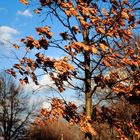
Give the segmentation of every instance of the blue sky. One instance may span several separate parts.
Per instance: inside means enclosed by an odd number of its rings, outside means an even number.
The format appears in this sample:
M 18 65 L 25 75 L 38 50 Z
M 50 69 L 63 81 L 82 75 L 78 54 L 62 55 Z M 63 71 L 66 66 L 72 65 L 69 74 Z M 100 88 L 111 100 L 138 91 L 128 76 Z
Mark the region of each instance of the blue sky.
M 54 19 L 53 23 L 49 20 L 44 22 L 40 22 L 45 18 L 37 15 L 33 12 L 33 9 L 36 7 L 27 7 L 20 3 L 19 0 L 0 0 L 0 43 L 0 69 L 6 68 L 13 64 L 14 63 L 14 59 L 11 59 L 15 56 L 13 56 L 13 52 L 16 52 L 17 54 L 16 50 L 12 49 L 11 44 L 6 41 L 7 40 L 13 43 L 16 42 L 18 42 L 19 39 L 28 35 L 34 36 L 36 37 L 35 31 L 35 27 L 39 27 L 48 24 L 46 25 L 50 25 L 54 24 L 53 28 L 52 29 L 53 33 L 56 33 L 57 38 L 60 31 L 61 32 L 62 32 L 62 28 L 61 27 L 56 19 Z M 58 51 L 54 50 L 51 50 L 47 52 L 50 56 L 54 56 L 58 57 L 63 55 L 57 55 L 59 54 Z
M 0 62 L 0 69 L 6 68 L 10 66 L 14 60 L 12 59 L 13 57 L 13 51 L 15 52 L 11 45 L 8 41 L 12 42 L 13 43 L 18 41 L 20 37 L 28 35 L 30 32 L 30 34 L 34 34 L 34 30 L 33 29 L 36 25 L 36 18 L 33 18 L 34 16 L 32 12 L 23 5 L 17 0 L 12 0 L 12 3 L 11 0 L 1 0 L 0 3 L 0 41 Z
M 10 27 L 15 29 L 19 31 L 21 35 L 25 35 L 26 34 L 30 31 L 30 34 L 33 30 L 33 29 L 36 25 L 36 19 L 33 14 L 31 10 L 28 9 L 17 0 L 12 0 L 12 3 L 11 0 L 6 0 L 4 1 L 0 1 L 0 17 L 2 20 L 0 21 L 0 25 L 3 26 L 3 25 L 7 26 L 11 26 Z
M 44 18 L 45 17 L 40 17 L 36 15 L 33 11 L 33 8 L 35 7 L 29 7 L 29 8 L 20 3 L 19 0 L 0 0 L 0 39 L 0 56 L 7 51 L 10 46 L 10 45 L 7 41 L 7 44 L 4 40 L 4 43 L 2 39 L 8 40 L 12 42 L 15 42 L 19 40 L 19 38 L 24 37 L 28 35 L 32 35 L 35 36 L 35 32 L 34 28 L 40 26 L 47 25 L 52 25 L 52 22 L 48 20 L 47 22 L 41 22 Z M 53 27 L 52 31 L 56 31 L 54 32 L 57 33 L 62 30 L 59 24 L 55 18 L 53 23 L 54 25 L 54 29 Z M 50 56 L 51 55 L 57 55 L 57 52 L 51 52 Z M 4 66 L 5 65 L 1 65 L 0 67 L 0 68 Z M 1 60 L 2 61 L 1 59 L 0 64 L 1 64 Z M 4 26 L 4 30 L 3 28 Z M 5 31 L 7 30 L 7 32 Z M 5 29 L 6 27 L 6 30 Z M 6 68 L 6 65 L 5 66 Z
M 33 6 L 28 6 L 30 7 L 25 6 L 19 2 L 19 0 L 10 0 L 0 0 L 0 43 L 0 70 L 10 67 L 15 60 L 12 58 L 16 57 L 13 55 L 18 52 L 17 51 L 13 49 L 11 45 L 8 41 L 12 42 L 10 43 L 18 42 L 20 38 L 27 36 L 34 36 L 36 37 L 35 27 L 40 27 L 46 25 L 50 25 L 54 24 L 52 31 L 55 31 L 56 34 L 54 34 L 58 37 L 60 30 L 61 32 L 61 27 L 59 27 L 59 24 L 55 18 L 53 22 L 50 20 L 43 22 L 42 21 L 46 17 L 36 15 L 33 11 L 35 7 Z M 49 50 L 47 54 L 51 56 L 59 57 L 63 55 L 57 55 L 59 54 L 58 51 L 54 50 Z
M 51 30 L 55 32 L 56 33 L 55 36 L 58 36 L 59 32 L 62 32 L 62 28 L 61 27 L 56 19 L 54 19 L 53 23 L 50 21 L 41 22 L 44 18 L 45 17 L 40 17 L 36 15 L 33 11 L 33 8 L 35 7 L 29 7 L 29 8 L 20 3 L 19 0 L 0 0 L 0 44 L 0 71 L 7 68 L 12 67 L 12 66 L 16 61 L 14 53 L 15 55 L 15 53 L 19 56 L 20 53 L 22 55 L 21 49 L 20 52 L 19 52 L 14 49 L 8 41 L 13 42 L 11 43 L 18 42 L 19 39 L 28 35 L 37 37 L 35 33 L 35 27 L 39 27 L 48 24 L 46 25 L 50 25 L 54 24 L 54 28 Z M 48 53 L 49 56 L 54 56 L 58 58 L 60 56 L 62 56 L 62 54 L 59 54 L 58 51 L 52 50 L 48 51 Z M 46 83 L 48 78 L 47 77 L 43 79 L 44 78 L 40 79 L 44 82 L 46 79 Z M 32 82 L 32 87 L 34 86 Z M 68 92 L 68 93 L 69 94 L 71 91 Z M 67 96 L 64 97 L 68 98 Z
M 0 43 L 0 71 L 3 71 L 4 69 L 11 68 L 14 63 L 16 63 L 16 59 L 14 54 L 18 55 L 19 58 L 19 54 L 22 54 L 21 50 L 18 50 L 21 52 L 16 51 L 9 42 L 14 43 L 18 42 L 20 39 L 21 38 L 27 36 L 36 36 L 34 27 L 39 27 L 44 25 L 47 23 L 42 23 L 43 17 L 40 17 L 35 14 L 32 10 L 34 9 L 30 8 L 32 7 L 28 8 L 19 2 L 19 0 L 0 0 Z M 40 94 L 37 96 L 33 96 L 33 98 L 32 99 L 36 101 L 42 99 L 38 97 L 40 96 L 43 97 L 46 95 L 42 95 Z M 53 55 L 57 56 L 55 55 L 58 53 L 54 51 L 50 53 L 50 56 Z M 32 82 L 31 83 L 32 88 L 38 88 Z M 42 82 L 46 81 L 47 83 L 47 78 L 50 79 L 47 77 L 43 80 L 42 78 Z M 31 89 L 30 86 L 27 86 L 28 91 L 31 92 L 29 89 Z M 48 23 L 46 24 L 50 24 L 52 23 Z
M 33 12 L 33 8 L 36 8 L 34 7 L 29 7 L 25 6 L 19 2 L 19 0 L 10 0 L 0 0 L 0 43 L 0 70 L 2 70 L 10 67 L 14 64 L 16 59 L 13 58 L 15 58 L 15 54 L 19 56 L 19 54 L 21 55 L 23 54 L 21 50 L 19 52 L 12 48 L 12 46 L 9 42 L 13 43 L 17 42 L 16 43 L 20 40 L 20 38 L 27 36 L 34 36 L 36 37 L 35 27 L 39 27 L 45 25 L 46 25 L 46 21 L 44 22 L 41 21 L 45 18 L 37 15 Z M 53 50 L 54 51 L 50 50 L 49 52 L 48 50 L 48 55 L 53 56 L 60 57 L 56 55 L 58 55 L 58 52 Z M 54 26 L 55 28 L 52 30 L 61 30 L 61 29 Z M 47 25 L 49 25 L 53 23 L 47 20 Z M 57 21 L 54 21 L 54 25 L 56 22 Z
M 57 37 L 60 31 L 62 32 L 62 30 L 58 23 L 56 19 L 54 19 L 54 22 L 49 21 L 41 22 L 44 18 L 45 17 L 40 17 L 33 12 L 33 7 L 29 7 L 29 8 L 23 5 L 18 1 L 20 0 L 0 0 L 0 48 L 0 71 L 3 71 L 4 69 L 11 68 L 14 63 L 16 63 L 15 53 L 19 58 L 21 53 L 21 56 L 24 50 L 23 49 L 21 50 L 20 48 L 19 52 L 13 48 L 12 49 L 12 45 L 8 42 L 14 43 L 18 42 L 22 37 L 29 36 L 33 36 L 37 37 L 35 31 L 35 27 L 39 27 L 45 25 L 49 25 L 53 24 L 55 25 L 53 29 L 51 30 L 55 31 Z M 42 98 L 47 97 L 51 97 L 56 96 L 60 97 L 59 93 L 53 94 L 48 94 L 51 92 L 47 92 L 43 90 L 43 91 L 32 97 L 32 100 L 36 102 L 42 100 Z M 63 55 L 58 53 L 58 51 L 54 50 L 50 50 L 49 52 L 48 50 L 48 55 L 53 57 L 54 56 L 57 58 Z M 76 94 L 72 95 L 71 91 L 67 91 L 68 94 L 63 94 L 63 97 L 67 100 L 73 100 L 72 96 Z M 31 82 L 29 86 L 27 86 L 28 93 L 29 92 L 31 92 L 31 89 L 35 89 L 37 88 L 33 82 Z M 43 78 L 39 81 L 43 84 L 48 82 L 49 84 L 49 77 L 45 76 L 47 77 L 41 77 Z M 42 93 L 45 92 L 46 94 Z M 69 96 L 70 94 L 71 98 Z

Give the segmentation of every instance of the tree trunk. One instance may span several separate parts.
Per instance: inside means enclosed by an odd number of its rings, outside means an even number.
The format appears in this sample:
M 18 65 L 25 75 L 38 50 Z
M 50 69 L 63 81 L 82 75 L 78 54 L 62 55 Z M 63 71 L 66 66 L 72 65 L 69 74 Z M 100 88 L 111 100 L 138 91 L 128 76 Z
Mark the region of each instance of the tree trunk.
M 85 57 L 84 55 L 85 59 L 85 96 L 86 106 L 85 104 L 86 112 L 86 118 L 87 116 L 90 120 L 91 119 L 92 109 L 92 101 L 91 86 L 91 81 L 90 66 L 90 53 L 89 52 L 85 52 Z
M 85 86 L 85 103 L 86 115 L 87 121 L 91 119 L 92 113 L 92 101 L 91 86 L 91 74 L 90 65 L 91 63 L 90 58 L 91 60 L 90 56 L 90 52 L 86 51 L 84 53 L 85 72 L 85 82 L 84 80 Z M 83 41 L 85 45 L 89 46 L 90 45 L 89 40 L 89 29 L 82 28 Z M 90 133 L 86 133 L 85 136 L 85 140 L 92 140 L 92 135 Z M 89 0 L 83 0 L 83 2 L 88 3 L 89 3 Z M 85 18 L 83 14 L 84 19 L 86 20 L 84 21 L 87 21 L 86 16 Z
M 86 111 L 86 115 L 87 119 L 91 119 L 92 111 L 92 96 L 90 96 L 87 92 L 85 96 L 86 96 L 86 105 L 85 103 Z M 86 133 L 85 136 L 85 140 L 92 140 L 92 135 L 90 133 Z
M 90 119 L 91 119 L 92 111 L 92 99 L 91 94 L 90 96 L 87 92 L 86 94 L 86 102 L 85 106 L 86 110 L 86 117 Z
M 91 86 L 91 81 L 90 66 L 90 54 L 89 52 L 85 52 L 84 56 L 85 64 L 85 103 L 86 115 L 87 121 L 91 119 L 92 111 L 92 101 Z M 90 133 L 86 133 L 85 136 L 85 140 L 92 140 L 92 135 Z M 87 32 L 86 30 L 84 34 L 86 38 L 84 38 L 84 42 L 87 46 L 88 44 L 88 39 L 86 35 L 87 35 L 86 32 Z

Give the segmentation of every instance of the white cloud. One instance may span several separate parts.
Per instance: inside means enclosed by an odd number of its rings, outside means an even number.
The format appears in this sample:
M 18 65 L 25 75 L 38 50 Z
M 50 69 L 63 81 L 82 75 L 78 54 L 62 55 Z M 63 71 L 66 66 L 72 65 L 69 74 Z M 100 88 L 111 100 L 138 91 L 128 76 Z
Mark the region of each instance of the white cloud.
M 25 87 L 25 90 L 30 93 L 33 93 L 34 94 L 31 99 L 30 102 L 30 104 L 39 104 L 40 106 L 40 107 L 48 109 L 46 110 L 51 110 L 51 102 L 53 97 L 56 97 L 62 99 L 62 95 L 66 102 L 70 102 L 69 101 L 77 105 L 80 111 L 82 107 L 81 105 L 85 104 L 84 103 L 84 102 L 81 98 L 77 98 L 77 95 L 76 97 L 74 91 L 70 90 L 65 90 L 67 91 L 63 93 L 63 94 L 56 92 L 57 90 L 57 88 L 54 83 L 51 79 L 49 75 L 45 74 L 47 75 L 42 76 L 42 78 L 38 81 L 40 85 L 35 85 L 35 84 L 31 79 L 30 77 L 29 80 L 29 85 L 28 83 Z M 51 86 L 53 89 L 55 90 L 51 90 Z M 61 94 L 61 97 L 60 95 Z
M 54 83 L 51 79 L 49 75 L 45 74 L 47 75 L 44 75 L 40 81 L 41 86 L 42 85 L 46 85 L 46 84 L 50 86 L 54 86 L 54 84 L 52 83 Z
M 9 44 L 10 40 L 12 42 L 14 38 L 14 36 L 19 34 L 19 32 L 15 29 L 8 26 L 0 26 L 0 43 L 3 45 L 5 45 Z
M 36 85 L 31 79 L 30 77 L 29 80 L 29 84 L 27 84 L 25 88 L 26 88 L 27 91 L 35 93 L 34 92 L 36 93 L 41 92 L 42 93 L 45 89 L 45 91 L 48 90 L 48 92 L 49 92 L 48 88 L 49 90 L 51 86 L 52 87 L 54 88 L 56 86 L 52 83 L 54 83 L 51 79 L 49 75 L 45 74 L 47 75 L 41 76 L 43 77 L 39 80 L 38 81 L 39 85 Z
M 49 111 L 51 111 L 52 107 L 51 103 L 51 99 L 50 101 L 44 101 L 42 104 L 42 108 L 47 109 Z
M 33 16 L 29 10 L 27 9 L 23 11 L 17 11 L 17 14 L 22 16 L 31 17 Z

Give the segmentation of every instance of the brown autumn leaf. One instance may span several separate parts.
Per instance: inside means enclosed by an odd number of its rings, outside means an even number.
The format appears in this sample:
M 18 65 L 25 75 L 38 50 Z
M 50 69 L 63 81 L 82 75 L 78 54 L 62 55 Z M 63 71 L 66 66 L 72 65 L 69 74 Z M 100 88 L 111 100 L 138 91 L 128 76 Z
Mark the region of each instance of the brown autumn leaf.
M 21 85 L 22 84 L 23 85 L 29 83 L 28 78 L 29 77 L 26 77 L 23 79 L 20 78 L 19 80 Z
M 116 0 L 110 0 L 110 2 L 116 6 L 120 5 L 118 4 L 120 3 Z
M 38 40 L 34 40 L 32 44 L 38 49 L 40 49 L 41 48 L 40 44 Z
M 137 67 L 139 67 L 139 63 L 135 61 L 130 62 Z
M 128 1 L 129 0 L 123 0 L 122 3 L 122 5 L 126 5 L 131 6 Z
M 112 55 L 113 51 L 112 48 L 109 48 L 109 51 Z
M 83 20 L 85 19 L 81 16 L 77 16 L 77 19 L 82 20 Z
M 38 66 L 36 62 L 34 62 L 30 67 L 33 72 L 35 71 Z
M 119 19 L 119 25 L 123 26 L 123 28 L 126 24 L 125 25 L 125 20 L 121 19 L 120 21 Z
M 111 10 L 110 8 L 110 13 L 114 14 L 115 16 L 117 14 L 117 10 L 116 6 L 112 5 Z
M 76 9 L 74 8 L 70 8 L 69 10 L 73 16 L 78 16 L 78 13 Z
M 5 72 L 13 76 L 14 77 L 16 77 L 16 73 L 13 69 L 12 67 L 11 69 L 7 69 Z
M 105 34 L 105 31 L 104 26 L 100 26 L 102 27 L 97 27 L 95 28 L 97 33 Z
M 124 30 L 124 34 L 128 36 L 128 37 L 132 37 L 132 32 L 129 28 L 128 30 Z
M 130 25 L 130 29 L 132 29 L 136 27 L 137 25 L 135 22 Z
M 36 28 L 37 33 L 40 35 L 44 35 L 49 39 L 51 39 L 53 34 L 50 30 L 51 29 L 47 26 L 42 27 L 40 28 L 41 27 Z
M 67 69 L 64 65 L 62 61 L 56 61 L 54 64 L 55 69 L 60 72 L 63 73 L 64 73 L 68 70 Z M 63 64 L 63 65 L 62 66 L 62 64 Z
M 46 51 L 48 48 L 48 42 L 45 38 L 45 37 L 42 36 L 41 39 L 38 40 L 41 47 L 43 47 Z
M 82 44 L 79 42 L 75 42 L 69 46 L 71 47 L 69 48 L 73 48 L 76 52 L 79 52 L 77 53 L 81 52 Z
M 92 15 L 97 15 L 98 14 L 97 10 L 93 8 L 89 8 L 89 13 Z
M 75 71 L 75 68 L 73 67 L 74 66 L 68 63 L 67 66 L 68 64 L 68 69 L 72 70 L 70 71 Z
M 102 62 L 106 65 L 105 66 L 109 67 L 113 65 L 105 59 L 104 58 Z
M 107 36 L 112 37 L 113 37 L 113 31 L 112 30 L 108 30 L 106 34 Z
M 65 46 L 65 48 L 67 51 L 71 51 L 71 50 L 70 46 Z
M 106 51 L 107 47 L 104 43 L 100 43 L 99 45 L 102 50 L 105 51 Z
M 13 67 L 17 69 L 22 69 L 23 71 L 23 67 L 19 64 L 15 64 Z
M 89 23 L 83 20 L 80 20 L 81 23 L 84 28 L 87 29 L 91 26 Z
M 105 8 L 103 8 L 102 11 L 103 12 L 105 17 L 109 17 L 109 14 Z
M 28 1 L 26 0 L 20 0 L 21 3 L 25 5 L 29 4 L 28 3 Z
M 34 55 L 40 59 L 43 59 L 44 58 L 44 54 L 37 53 Z
M 135 22 L 136 19 L 134 15 L 132 14 L 130 14 L 129 17 L 128 22 L 131 23 Z
M 30 71 L 29 66 L 26 66 L 25 68 L 28 73 L 30 73 Z
M 122 10 L 124 11 L 121 12 L 122 18 L 129 19 L 129 15 L 128 15 L 127 11 Z
M 19 45 L 15 44 L 13 44 L 13 47 L 18 50 L 19 49 Z
M 25 77 L 23 80 L 26 84 L 29 83 L 28 78 L 29 77 Z
M 65 40 L 69 39 L 68 34 L 67 32 L 62 32 L 61 31 L 60 36 Z
M 20 42 L 24 42 L 23 43 L 26 41 L 24 40 L 26 39 L 22 38 L 21 37 Z
M 69 10 L 65 10 L 65 14 L 69 17 L 71 17 L 71 11 Z
M 88 17 L 89 15 L 89 8 L 87 7 L 79 6 L 80 11 L 84 17 Z
M 76 52 L 74 52 L 70 51 L 69 53 L 72 57 L 76 55 Z
M 75 34 L 76 34 L 80 31 L 79 30 L 77 26 L 73 26 L 72 29 Z
M 45 34 L 48 39 L 51 39 L 53 35 L 53 33 L 51 32 L 49 32 Z
M 82 44 L 82 48 L 86 51 L 90 51 L 90 47 L 88 45 Z
M 36 9 L 33 11 L 37 14 L 40 14 L 40 10 Z
M 70 1 L 66 2 L 65 3 L 63 2 L 60 3 L 61 7 L 64 8 L 68 9 L 72 7 L 73 5 L 74 4 Z
M 107 12 L 105 8 L 103 8 L 102 11 L 104 13 L 106 13 Z
M 65 56 L 63 59 L 64 61 L 68 61 L 69 59 L 69 57 Z
M 29 40 L 33 41 L 34 39 L 34 37 L 32 36 L 28 36 L 26 37 L 28 41 Z
M 96 47 L 94 46 L 96 45 L 92 45 L 91 48 L 92 53 L 97 54 L 98 51 Z

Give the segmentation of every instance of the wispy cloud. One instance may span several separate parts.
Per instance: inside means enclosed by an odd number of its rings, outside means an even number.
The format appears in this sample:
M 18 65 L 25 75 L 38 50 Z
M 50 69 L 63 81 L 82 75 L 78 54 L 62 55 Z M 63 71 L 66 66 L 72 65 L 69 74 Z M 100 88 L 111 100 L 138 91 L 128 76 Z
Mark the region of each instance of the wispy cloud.
M 31 12 L 27 9 L 23 11 L 17 11 L 17 15 L 25 16 L 28 17 L 32 17 L 33 16 Z
M 0 26 L 0 44 L 5 45 L 6 45 L 11 41 L 13 41 L 15 35 L 18 35 L 19 33 L 17 30 L 8 26 Z
M 17 39 L 19 32 L 15 29 L 8 26 L 0 26 L 0 59 L 1 57 L 0 65 L 2 69 L 5 68 L 3 69 L 7 68 L 13 64 L 12 62 L 15 57 L 14 49 L 10 43 L 14 43 Z
M 0 12 L 3 13 L 7 13 L 8 11 L 8 9 L 0 7 Z
M 25 86 L 25 88 L 27 91 L 34 92 L 32 91 L 37 92 L 43 92 L 45 90 L 51 89 L 49 88 L 52 87 L 54 88 L 55 87 L 54 83 L 51 79 L 49 75 L 45 74 L 47 75 L 41 76 L 43 77 L 39 80 L 38 81 L 39 85 L 36 85 L 29 77 L 29 84 Z

